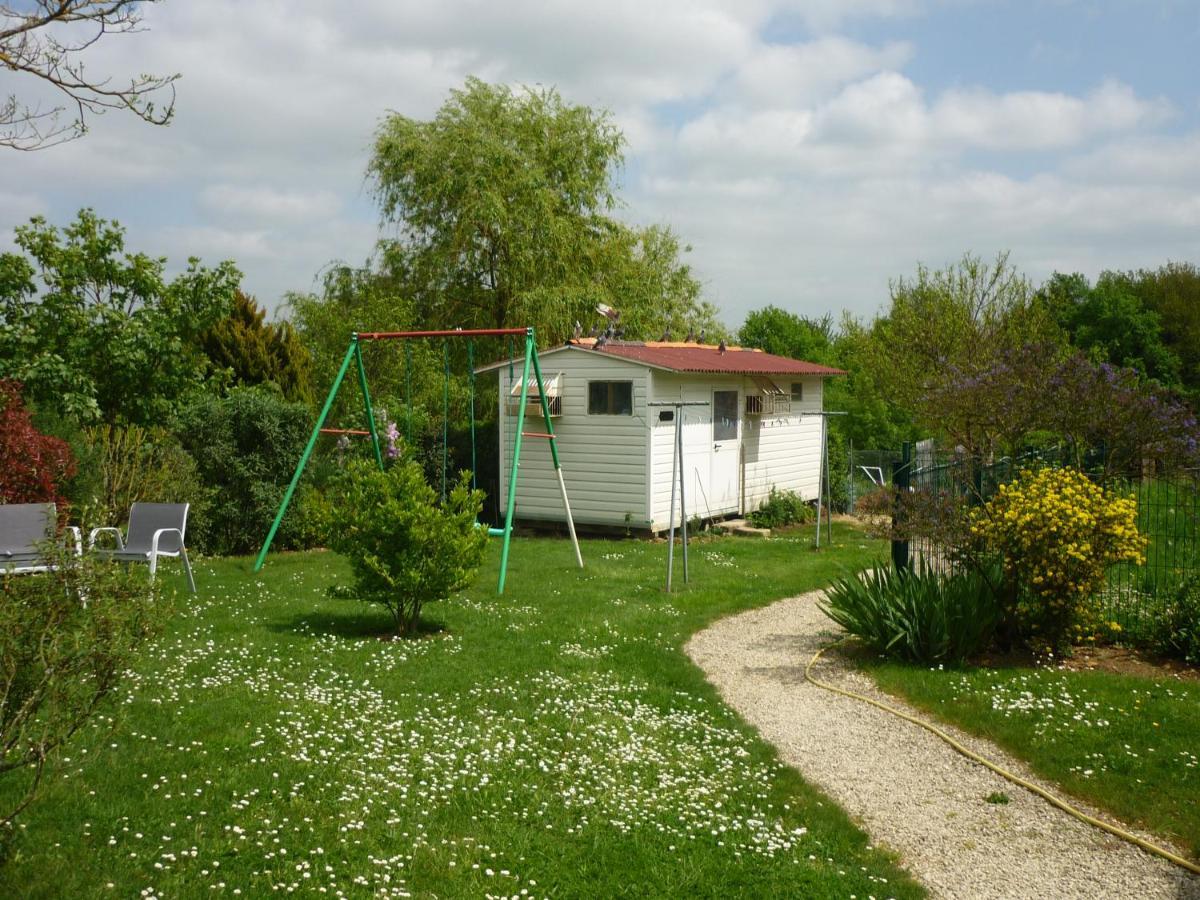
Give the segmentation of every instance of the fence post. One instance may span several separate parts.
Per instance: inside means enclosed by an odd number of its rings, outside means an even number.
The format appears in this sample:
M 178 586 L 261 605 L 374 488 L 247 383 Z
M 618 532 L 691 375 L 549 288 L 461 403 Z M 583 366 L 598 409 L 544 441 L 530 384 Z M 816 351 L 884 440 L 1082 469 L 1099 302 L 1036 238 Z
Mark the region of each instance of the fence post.
M 903 442 L 902 447 L 902 455 L 899 465 L 894 466 L 893 479 L 893 486 L 896 493 L 893 502 L 892 528 L 894 535 L 902 522 L 902 494 L 907 492 L 911 484 L 912 450 L 913 446 L 911 442 Z M 891 545 L 891 553 L 893 566 L 897 572 L 904 572 L 910 569 L 909 543 L 907 539 L 901 540 L 893 538 Z

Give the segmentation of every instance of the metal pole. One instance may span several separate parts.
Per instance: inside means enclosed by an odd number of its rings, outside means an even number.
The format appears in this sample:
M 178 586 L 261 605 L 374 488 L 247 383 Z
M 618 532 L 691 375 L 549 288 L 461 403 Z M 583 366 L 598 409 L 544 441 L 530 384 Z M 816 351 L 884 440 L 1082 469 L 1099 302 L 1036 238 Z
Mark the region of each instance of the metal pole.
M 823 448 L 825 491 L 826 501 L 828 505 L 826 513 L 826 528 L 827 546 L 832 546 L 832 499 L 831 495 L 832 487 L 830 476 L 828 449 L 828 420 L 822 416 L 824 427 Z
M 654 401 L 646 403 L 649 408 L 672 407 L 675 425 L 675 433 L 673 437 L 671 491 L 668 537 L 668 557 L 666 591 L 670 592 L 672 588 L 675 524 L 675 491 L 677 485 L 679 490 L 680 514 L 685 584 L 689 580 L 687 529 L 685 502 L 685 488 L 686 474 L 684 469 L 683 440 L 682 428 L 683 424 L 682 413 L 684 407 L 710 405 L 708 401 L 695 401 L 677 400 L 673 401 Z
M 682 409 L 677 407 L 677 417 L 679 421 L 677 428 L 677 451 L 679 456 L 680 470 L 680 505 L 682 544 L 683 571 L 685 584 L 689 582 L 688 543 L 688 527 L 685 504 L 685 481 L 682 426 Z
M 819 462 L 818 469 L 818 501 L 816 525 L 816 541 L 815 548 L 820 549 L 822 516 L 823 494 L 823 475 L 822 471 L 825 452 L 826 418 L 823 415 L 820 417 L 821 425 L 821 436 L 822 458 Z
M 553 464 L 556 472 L 568 527 L 578 565 L 582 569 L 584 566 L 570 508 L 557 447 L 557 441 L 554 432 L 535 343 L 532 350 L 532 360 L 535 378 L 539 389 L 539 397 L 549 441 Z
M 680 460 L 677 452 L 680 440 L 681 421 L 680 410 L 677 406 L 675 412 L 675 432 L 672 443 L 672 463 L 671 492 L 669 522 L 669 538 L 666 585 L 666 590 L 669 594 L 672 589 L 673 559 L 675 524 L 675 497 Z
M 373 447 L 378 466 L 382 470 L 384 466 L 379 440 L 370 397 L 360 343 L 355 338 L 353 343 L 360 385 L 364 401 L 364 406 Z
M 526 331 L 526 344 L 522 380 L 522 386 L 515 433 L 513 457 L 511 466 L 500 568 L 498 583 L 498 593 L 503 595 L 511 539 L 520 451 L 521 446 L 533 346 L 533 328 Z
M 447 340 L 443 339 L 444 375 L 443 404 L 442 466 L 441 479 L 441 498 L 444 505 L 447 495 L 448 440 L 449 385 L 450 367 L 449 345 Z
M 352 335 L 347 351 L 306 446 L 255 563 L 253 572 L 261 571 L 267 554 L 307 463 L 312 453 L 324 423 L 357 348 L 357 339 Z

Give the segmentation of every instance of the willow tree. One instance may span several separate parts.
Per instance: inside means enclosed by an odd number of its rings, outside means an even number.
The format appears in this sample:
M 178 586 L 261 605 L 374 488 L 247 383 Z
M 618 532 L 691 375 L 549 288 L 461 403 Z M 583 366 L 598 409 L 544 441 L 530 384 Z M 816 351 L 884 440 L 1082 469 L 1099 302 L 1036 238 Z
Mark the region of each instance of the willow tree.
M 643 331 L 662 326 L 662 319 L 642 314 L 658 303 L 667 319 L 715 318 L 714 311 L 699 300 L 699 284 L 679 259 L 679 241 L 665 228 L 632 229 L 611 216 L 619 205 L 614 178 L 623 161 L 624 138 L 607 113 L 567 102 L 553 89 L 513 88 L 469 78 L 463 89 L 454 91 L 432 119 L 425 122 L 392 112 L 379 126 L 368 173 L 385 221 L 396 226 L 395 237 L 385 243 L 384 255 L 403 270 L 417 321 L 423 326 L 502 327 L 535 323 L 543 337 L 555 341 L 569 333 L 576 318 L 588 323 L 598 302 L 618 307 Z

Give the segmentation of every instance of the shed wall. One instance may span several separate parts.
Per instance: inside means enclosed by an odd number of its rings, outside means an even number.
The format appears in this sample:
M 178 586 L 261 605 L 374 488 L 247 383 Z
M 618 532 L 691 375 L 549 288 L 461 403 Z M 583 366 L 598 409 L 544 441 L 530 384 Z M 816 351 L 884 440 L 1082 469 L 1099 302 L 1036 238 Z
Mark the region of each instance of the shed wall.
M 646 482 L 648 459 L 646 407 L 648 377 L 645 367 L 596 352 L 571 350 L 550 355 L 542 360 L 542 376 L 548 380 L 561 371 L 562 416 L 553 420 L 564 478 L 576 523 L 649 528 Z M 515 515 L 518 520 L 564 521 L 562 505 L 548 440 L 525 437 L 522 442 Z M 588 382 L 593 380 L 632 381 L 633 415 L 588 415 Z M 499 508 L 502 515 L 506 512 L 508 486 L 517 418 L 505 414 L 505 401 L 511 386 L 507 369 L 500 372 L 499 442 L 501 457 Z M 526 411 L 525 432 L 545 432 L 539 405 L 530 404 Z M 514 367 L 514 381 L 520 379 L 520 365 Z
M 752 417 L 744 416 L 745 394 L 757 392 L 753 380 L 743 376 L 683 375 L 653 371 L 649 379 L 654 400 L 712 400 L 713 390 L 738 389 L 743 467 L 741 500 L 738 511 L 744 514 L 759 508 L 773 487 L 798 493 L 806 500 L 816 500 L 819 485 L 821 417 L 804 413 L 820 412 L 823 404 L 823 379 L 815 376 L 795 379 L 804 383 L 804 401 L 793 404 L 789 415 Z M 712 407 L 695 407 L 682 409 L 686 503 L 688 517 L 711 515 L 707 502 L 712 446 Z M 665 531 L 670 525 L 674 424 L 661 422 L 651 416 L 651 530 Z M 792 382 L 779 379 L 779 386 L 787 390 Z
M 804 386 L 804 398 L 802 403 L 793 402 L 790 414 L 785 416 L 765 416 L 748 419 L 744 449 L 745 456 L 744 481 L 745 513 L 758 509 L 767 498 L 772 487 L 797 493 L 805 500 L 815 500 L 818 494 L 821 459 L 821 416 L 803 414 L 818 412 L 822 409 L 822 381 L 819 377 L 802 379 Z

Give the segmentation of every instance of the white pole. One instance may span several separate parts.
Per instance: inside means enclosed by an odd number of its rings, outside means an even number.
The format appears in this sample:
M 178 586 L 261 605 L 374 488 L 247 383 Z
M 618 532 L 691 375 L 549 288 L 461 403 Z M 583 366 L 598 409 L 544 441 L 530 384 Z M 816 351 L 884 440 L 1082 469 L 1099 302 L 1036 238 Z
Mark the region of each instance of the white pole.
M 679 479 L 683 566 L 685 584 L 689 582 L 688 547 L 688 530 L 685 506 L 685 484 L 686 478 L 685 474 L 682 433 L 682 407 L 676 407 L 676 414 L 679 421 L 677 428 L 677 449 L 679 460 Z
M 823 496 L 823 471 L 825 452 L 825 437 L 826 419 L 824 415 L 820 415 L 821 429 L 821 456 L 818 462 L 818 502 L 816 526 L 816 548 L 819 549 L 821 545 L 821 531 Z
M 673 437 L 672 460 L 671 492 L 669 522 L 669 540 L 666 591 L 670 594 L 672 587 L 673 558 L 675 523 L 675 496 L 676 488 L 678 456 L 676 452 L 679 440 L 680 416 L 680 409 L 676 406 L 675 413 L 675 433 Z
M 823 427 L 823 441 L 822 452 L 824 463 L 824 478 L 826 499 L 829 507 L 826 517 L 826 528 L 827 546 L 832 546 L 832 501 L 831 494 L 832 486 L 830 476 L 828 453 L 828 441 L 827 418 L 822 415 Z
M 556 472 L 567 523 L 579 569 L 584 567 L 579 544 L 573 522 L 572 514 L 570 509 L 564 480 L 561 468 L 556 468 Z

